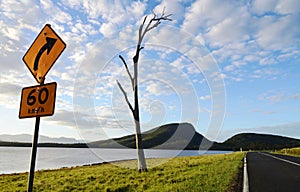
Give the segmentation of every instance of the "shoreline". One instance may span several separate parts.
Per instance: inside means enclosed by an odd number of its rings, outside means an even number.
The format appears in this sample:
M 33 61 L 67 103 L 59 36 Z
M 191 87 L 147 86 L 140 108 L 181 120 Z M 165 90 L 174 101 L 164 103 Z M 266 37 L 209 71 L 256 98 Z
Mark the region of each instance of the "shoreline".
M 112 156 L 110 160 L 104 158 L 104 156 L 98 156 L 93 150 L 89 151 L 83 152 L 79 149 L 74 149 L 75 151 L 68 151 L 69 154 L 73 154 L 73 156 L 57 157 L 55 158 L 52 157 L 54 162 L 58 159 L 57 165 L 56 163 L 47 165 L 43 160 L 47 159 L 46 155 L 50 156 L 53 152 L 54 148 L 49 148 L 51 151 L 48 152 L 47 148 L 42 148 L 39 153 L 42 160 L 37 159 L 37 165 L 35 171 L 51 170 L 55 170 L 65 168 L 72 168 L 76 167 L 98 165 L 111 163 L 111 164 L 123 162 L 128 161 L 136 160 L 135 149 L 130 149 L 127 155 L 122 157 Z M 226 151 L 208 150 L 204 151 L 196 150 L 167 150 L 147 149 L 148 153 L 148 157 L 145 159 L 167 159 L 186 156 L 186 157 L 210 155 L 219 154 L 226 154 L 234 152 L 232 151 Z M 14 171 L 10 171 L 4 168 L 0 174 L 1 175 L 28 173 L 29 171 L 29 158 L 23 160 L 23 163 L 17 160 L 12 164 Z M 100 149 L 98 150 L 104 154 L 106 150 L 111 153 L 118 154 L 120 150 L 114 149 L 112 152 L 111 149 L 104 149 L 104 152 Z M 84 163 L 84 159 L 80 159 L 76 162 L 71 160 L 73 160 L 81 156 L 88 161 Z M 30 153 L 30 148 L 24 148 L 27 152 L 23 153 L 29 157 L 28 153 Z M 89 156 L 94 157 L 91 159 L 84 157 L 85 152 Z M 7 168 L 9 162 L 3 162 Z M 18 165 L 21 163 L 22 166 L 18 168 L 18 166 L 16 167 L 13 165 Z M 19 146 L 16 152 L 11 153 L 19 153 Z M 122 151 L 124 156 L 124 152 L 122 149 Z M 57 149 L 62 149 L 61 147 Z

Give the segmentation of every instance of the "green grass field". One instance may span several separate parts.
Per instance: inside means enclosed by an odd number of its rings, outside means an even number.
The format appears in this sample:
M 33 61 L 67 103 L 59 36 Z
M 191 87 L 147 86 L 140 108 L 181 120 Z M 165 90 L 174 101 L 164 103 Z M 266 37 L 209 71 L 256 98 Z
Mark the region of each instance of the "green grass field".
M 298 148 L 288 148 L 277 151 L 274 153 L 289 155 L 293 156 L 297 156 L 300 157 L 300 147 L 296 147 Z
M 234 186 L 237 182 L 239 169 L 243 166 L 243 161 L 244 153 L 238 152 L 230 154 L 187 157 L 178 157 L 171 159 L 165 163 L 151 168 L 146 172 L 140 173 L 135 169 L 125 168 L 125 166 L 131 166 L 136 164 L 136 161 L 125 161 L 112 164 L 108 163 L 98 165 L 58 169 L 60 170 L 51 170 L 39 171 L 35 173 L 34 187 L 34 191 L 112 191 L 151 191 L 155 192 L 160 191 L 190 191 L 227 191 L 235 191 Z M 23 173 L 19 174 L 0 175 L 0 191 L 26 191 L 27 187 L 28 173 Z M 160 159 L 148 159 L 147 162 L 150 165 L 156 163 Z

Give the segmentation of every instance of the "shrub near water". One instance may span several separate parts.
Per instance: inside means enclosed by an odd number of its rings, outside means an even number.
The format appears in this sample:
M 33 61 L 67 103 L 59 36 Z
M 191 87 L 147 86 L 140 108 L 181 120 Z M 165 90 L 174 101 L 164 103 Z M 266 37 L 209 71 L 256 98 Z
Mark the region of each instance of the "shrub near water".
M 104 164 L 92 166 L 87 166 L 47 171 L 39 171 L 35 173 L 34 187 L 34 191 L 154 191 L 215 191 L 234 191 L 230 189 L 237 179 L 239 167 L 242 167 L 244 153 L 231 153 L 233 154 L 186 157 L 180 157 L 174 158 L 162 165 L 149 169 L 149 171 L 140 173 L 134 169 L 123 168 L 126 164 L 131 163 L 136 164 L 136 161 L 119 162 L 120 166 L 109 164 Z M 0 175 L 0 191 L 27 191 L 27 185 L 28 173 L 22 173 L 22 174 Z M 151 165 L 151 161 L 156 161 L 159 159 L 151 159 L 146 162 Z

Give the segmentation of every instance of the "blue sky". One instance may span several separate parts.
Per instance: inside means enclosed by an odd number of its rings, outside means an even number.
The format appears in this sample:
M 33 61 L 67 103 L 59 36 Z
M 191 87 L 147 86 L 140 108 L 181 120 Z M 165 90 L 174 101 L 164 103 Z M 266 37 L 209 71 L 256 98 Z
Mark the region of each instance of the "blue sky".
M 25 0 L 21 1 L 0 1 L 0 62 L 1 66 L 0 87 L 0 134 L 8 134 L 33 133 L 35 119 L 18 119 L 19 108 L 22 88 L 37 84 L 22 60 L 24 54 L 45 24 L 49 24 L 66 43 L 67 47 L 47 75 L 45 83 L 58 82 L 55 114 L 51 117 L 42 117 L 40 134 L 52 137 L 73 137 L 78 139 L 97 140 L 134 133 L 132 117 L 121 92 L 117 87 L 116 80 L 120 81 L 132 102 L 132 97 L 128 76 L 118 56 L 120 54 L 125 58 L 131 71 L 138 29 L 145 15 L 151 15 L 153 11 L 159 15 L 165 6 L 167 14 L 172 13 L 172 21 L 163 22 L 159 27 L 149 32 L 145 38 L 139 66 L 140 74 L 140 101 L 142 130 L 145 131 L 153 127 L 172 122 L 191 122 L 200 133 L 213 140 L 222 141 L 238 133 L 245 132 L 265 133 L 300 138 L 300 64 L 300 2 L 296 0 L 251 0 L 235 1 L 231 0 L 131 1 L 81 1 L 77 0 L 39 1 Z

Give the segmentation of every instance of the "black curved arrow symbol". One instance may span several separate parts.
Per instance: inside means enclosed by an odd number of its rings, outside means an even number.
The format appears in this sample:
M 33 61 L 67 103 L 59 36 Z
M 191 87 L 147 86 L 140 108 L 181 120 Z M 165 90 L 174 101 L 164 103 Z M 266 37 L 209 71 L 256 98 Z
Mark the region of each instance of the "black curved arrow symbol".
M 46 44 L 43 45 L 39 51 L 35 59 L 34 64 L 34 68 L 33 68 L 35 71 L 38 70 L 38 66 L 41 55 L 42 57 L 43 52 L 47 50 L 47 55 L 49 54 L 54 45 L 57 40 L 57 39 L 52 38 L 48 37 L 46 37 L 46 42 L 47 40 Z

